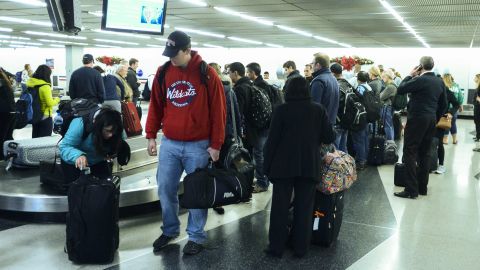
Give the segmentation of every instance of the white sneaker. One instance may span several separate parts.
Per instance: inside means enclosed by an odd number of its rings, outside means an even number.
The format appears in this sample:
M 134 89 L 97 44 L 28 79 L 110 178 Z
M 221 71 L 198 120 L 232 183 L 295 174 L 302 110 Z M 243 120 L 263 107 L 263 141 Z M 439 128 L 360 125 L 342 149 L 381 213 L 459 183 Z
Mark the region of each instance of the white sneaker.
M 446 169 L 444 165 L 439 165 L 436 171 L 434 172 L 437 174 L 444 174 L 446 171 Z

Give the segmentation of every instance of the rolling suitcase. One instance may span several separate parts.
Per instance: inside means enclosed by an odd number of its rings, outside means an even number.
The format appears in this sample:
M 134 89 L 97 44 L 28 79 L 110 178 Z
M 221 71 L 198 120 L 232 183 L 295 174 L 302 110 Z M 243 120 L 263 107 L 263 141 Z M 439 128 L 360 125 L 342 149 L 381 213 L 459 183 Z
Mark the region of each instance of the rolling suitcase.
M 369 151 L 367 159 L 368 164 L 371 165 L 375 166 L 382 165 L 384 162 L 385 146 L 385 136 L 381 135 L 374 134 L 370 140 L 369 147 Z
M 58 148 L 57 146 L 60 136 L 52 136 L 48 137 L 44 137 L 29 139 L 4 141 L 4 150 L 3 148 L 5 159 L 9 162 L 6 168 L 8 171 L 11 167 L 24 168 L 38 168 L 41 160 L 54 160 L 56 152 L 58 155 Z
M 68 193 L 68 210 L 66 226 L 66 250 L 69 258 L 72 262 L 81 264 L 88 263 L 109 263 L 113 261 L 115 253 L 119 245 L 119 234 L 118 219 L 119 211 L 120 177 L 114 176 L 110 179 L 100 179 L 88 174 L 84 174 L 71 184 Z
M 401 187 L 405 187 L 405 180 L 407 176 L 407 172 L 406 169 L 405 164 L 401 163 L 396 163 L 394 169 L 394 185 L 397 186 Z
M 128 137 L 137 136 L 137 135 L 141 135 L 143 131 L 137 109 L 135 103 L 131 102 L 122 102 L 121 107 L 122 111 L 124 128 Z
M 317 191 L 315 197 L 313 216 L 313 228 L 311 242 L 314 244 L 328 247 L 337 239 L 343 219 L 344 197 L 344 191 L 339 192 L 327 195 Z

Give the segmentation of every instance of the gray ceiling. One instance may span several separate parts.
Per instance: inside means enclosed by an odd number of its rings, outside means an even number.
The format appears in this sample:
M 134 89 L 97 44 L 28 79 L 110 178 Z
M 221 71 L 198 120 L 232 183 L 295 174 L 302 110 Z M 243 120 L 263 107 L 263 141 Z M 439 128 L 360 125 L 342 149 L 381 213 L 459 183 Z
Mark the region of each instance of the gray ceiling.
M 421 43 L 410 33 L 376 0 L 237 0 L 233 1 L 205 0 L 210 7 L 200 7 L 178 0 L 168 0 L 166 23 L 171 27 L 165 30 L 165 37 L 176 27 L 186 27 L 254 40 L 281 45 L 285 47 L 340 47 L 336 45 L 282 30 L 277 27 L 263 25 L 219 12 L 213 6 L 225 7 L 257 17 L 272 21 L 277 25 L 286 25 L 357 47 L 424 47 Z M 387 0 L 432 48 L 445 47 L 469 47 L 473 39 L 473 47 L 480 47 L 480 40 L 474 36 L 480 20 L 480 0 Z M 96 38 L 134 42 L 140 45 L 118 45 L 124 47 L 144 47 L 150 44 L 163 46 L 164 42 L 153 39 L 141 39 L 133 37 L 125 37 L 94 32 L 91 30 L 100 28 L 101 18 L 87 13 L 91 11 L 100 11 L 102 7 L 102 0 L 83 0 L 81 5 L 84 30 L 78 35 L 88 38 L 82 43 L 108 45 L 108 43 L 92 40 Z M 50 21 L 45 7 L 34 7 L 4 0 L 0 0 L 0 16 L 13 17 L 44 21 Z M 0 32 L 0 35 L 7 35 L 32 38 L 30 42 L 42 43 L 42 47 L 49 47 L 49 43 L 37 41 L 45 37 L 26 35 L 23 31 L 31 30 L 54 33 L 49 27 L 30 25 L 0 21 L 0 27 L 14 28 L 13 33 Z M 228 47 L 262 47 L 266 45 L 254 45 L 226 39 L 214 38 L 191 33 L 192 41 L 200 42 L 199 46 L 206 43 Z M 49 37 L 53 40 L 65 40 L 67 39 Z M 0 43 L 3 48 L 10 43 Z

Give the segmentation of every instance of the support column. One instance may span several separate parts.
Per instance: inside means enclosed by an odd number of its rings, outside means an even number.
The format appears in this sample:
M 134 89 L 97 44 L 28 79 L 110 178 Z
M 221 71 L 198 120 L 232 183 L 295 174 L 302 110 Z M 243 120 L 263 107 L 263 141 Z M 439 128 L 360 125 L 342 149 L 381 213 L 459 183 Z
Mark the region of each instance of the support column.
M 83 51 L 83 47 L 79 46 L 67 45 L 65 46 L 66 58 L 66 89 L 65 89 L 67 93 L 69 88 L 69 83 L 72 72 L 79 68 L 83 65 L 82 63 Z

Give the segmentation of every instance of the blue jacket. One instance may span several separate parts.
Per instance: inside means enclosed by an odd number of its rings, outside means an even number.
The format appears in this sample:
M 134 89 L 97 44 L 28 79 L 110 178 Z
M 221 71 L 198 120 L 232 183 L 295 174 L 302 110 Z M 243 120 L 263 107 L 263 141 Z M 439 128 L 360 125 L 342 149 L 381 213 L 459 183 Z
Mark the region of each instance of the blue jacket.
M 83 119 L 80 117 L 72 120 L 68 130 L 61 142 L 59 148 L 60 152 L 60 156 L 63 161 L 69 164 L 74 165 L 76 160 L 82 155 L 86 156 L 88 164 L 91 165 L 97 164 L 105 160 L 105 157 L 99 156 L 96 152 L 93 140 L 93 133 L 88 134 L 88 135 L 84 140 L 83 137 L 84 128 Z
M 339 101 L 339 86 L 336 78 L 332 74 L 329 68 L 323 68 L 313 73 L 314 78 L 310 84 L 311 90 L 312 101 L 320 104 L 324 106 L 327 112 L 329 122 L 333 125 L 336 123 L 336 119 L 338 111 Z
M 110 74 L 108 74 L 102 77 L 105 89 L 105 100 L 123 100 L 125 95 L 125 89 L 123 83 L 116 77 Z M 121 97 L 119 97 L 116 90 L 116 86 L 120 86 L 119 87 L 121 91 Z

